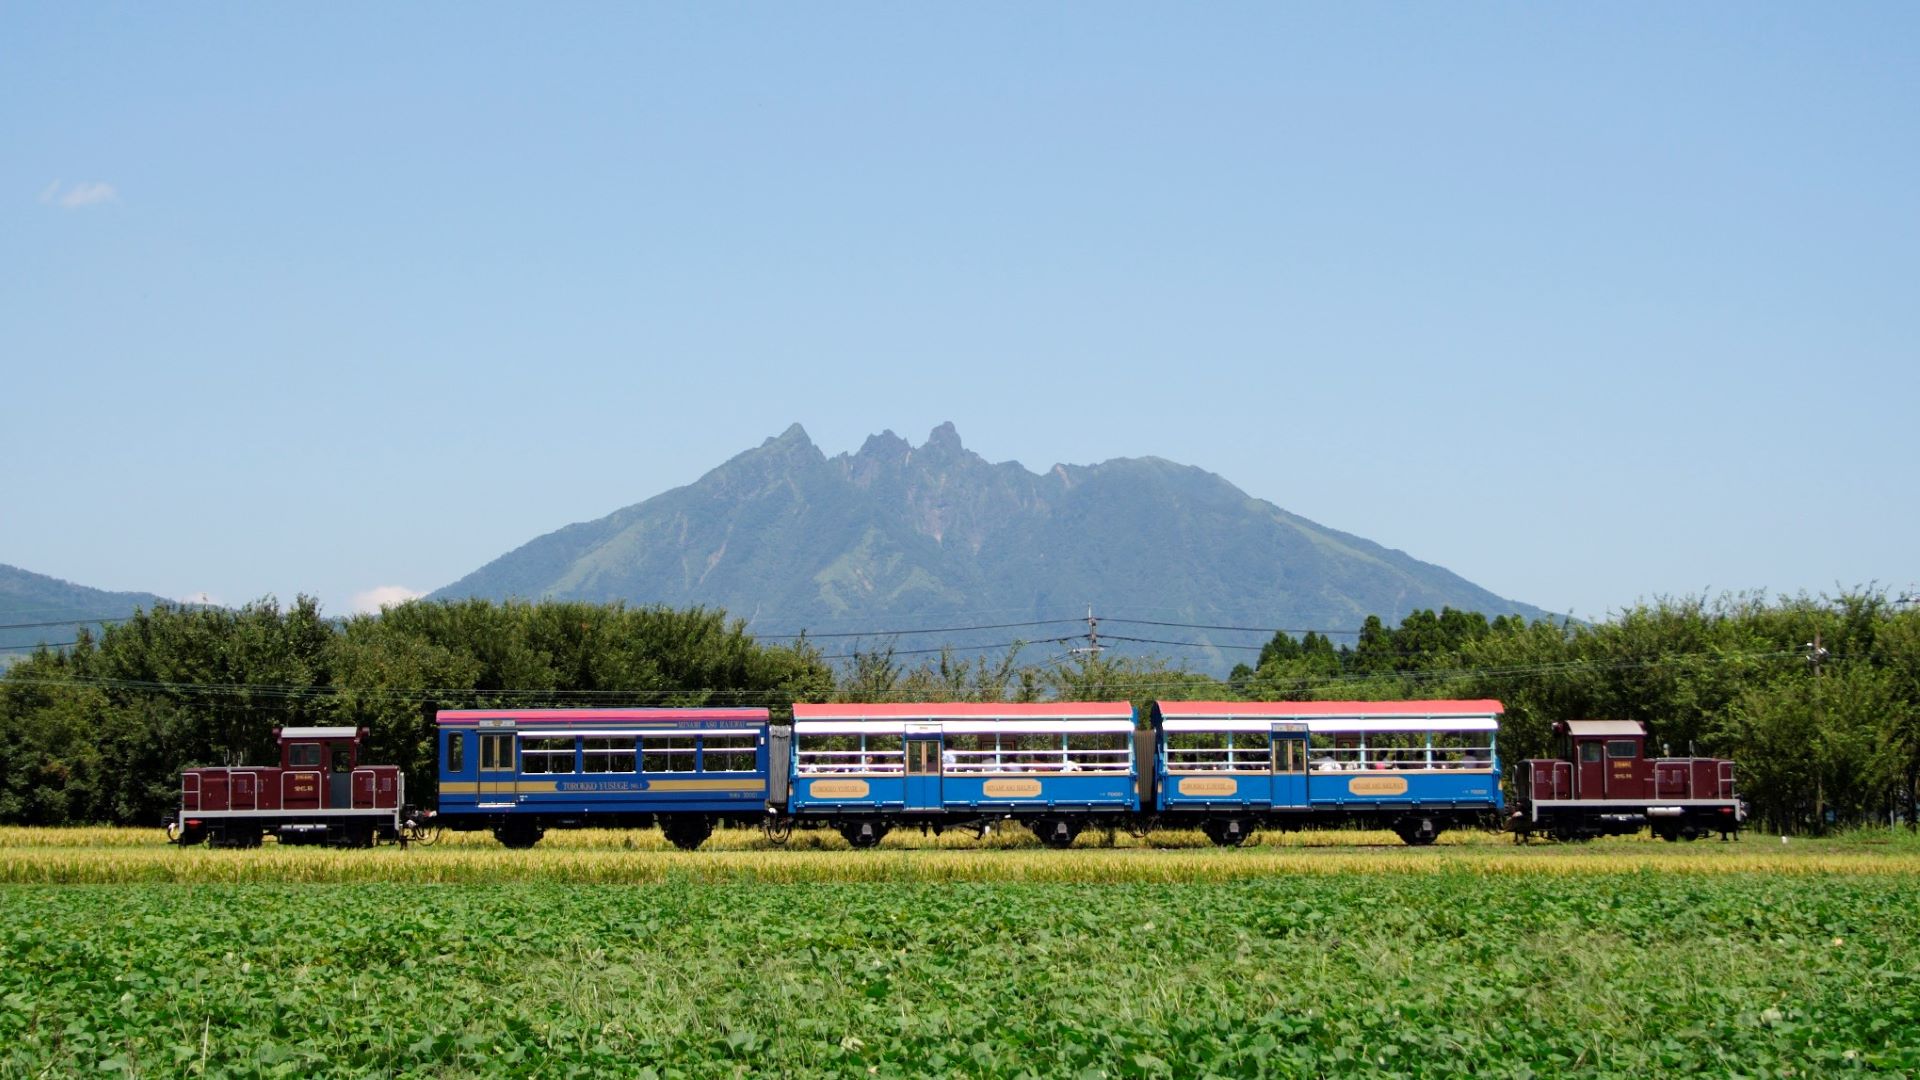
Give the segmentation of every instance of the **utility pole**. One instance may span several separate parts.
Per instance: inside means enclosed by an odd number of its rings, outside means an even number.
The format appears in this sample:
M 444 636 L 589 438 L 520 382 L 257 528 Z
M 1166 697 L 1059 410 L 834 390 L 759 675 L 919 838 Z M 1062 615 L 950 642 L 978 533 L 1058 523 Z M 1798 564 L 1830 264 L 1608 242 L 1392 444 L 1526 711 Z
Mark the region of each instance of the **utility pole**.
M 1090 602 L 1087 607 L 1088 645 L 1084 648 L 1076 648 L 1069 651 L 1075 654 L 1084 654 L 1091 658 L 1097 656 L 1104 648 L 1098 641 L 1097 627 L 1098 621 L 1094 613 L 1093 607 Z
M 1816 740 L 1825 734 L 1825 725 L 1823 687 L 1821 682 L 1822 664 L 1829 652 L 1821 645 L 1821 633 L 1816 629 L 1813 641 L 1806 644 L 1807 655 L 1813 671 L 1816 715 Z M 1816 835 L 1825 835 L 1824 782 L 1824 767 L 1816 753 Z

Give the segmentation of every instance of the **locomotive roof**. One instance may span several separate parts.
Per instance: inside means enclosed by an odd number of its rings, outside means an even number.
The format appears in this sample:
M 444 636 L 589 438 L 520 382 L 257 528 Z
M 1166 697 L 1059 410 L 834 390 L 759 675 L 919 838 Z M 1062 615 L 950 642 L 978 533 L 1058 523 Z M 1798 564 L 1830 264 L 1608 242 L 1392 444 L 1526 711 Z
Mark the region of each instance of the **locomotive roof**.
M 358 736 L 358 728 L 350 726 L 310 726 L 306 727 L 284 727 L 280 729 L 280 738 L 285 739 L 328 739 L 351 738 Z
M 1567 732 L 1575 737 L 1588 736 L 1645 736 L 1644 726 L 1638 721 L 1630 720 L 1570 720 L 1564 722 Z

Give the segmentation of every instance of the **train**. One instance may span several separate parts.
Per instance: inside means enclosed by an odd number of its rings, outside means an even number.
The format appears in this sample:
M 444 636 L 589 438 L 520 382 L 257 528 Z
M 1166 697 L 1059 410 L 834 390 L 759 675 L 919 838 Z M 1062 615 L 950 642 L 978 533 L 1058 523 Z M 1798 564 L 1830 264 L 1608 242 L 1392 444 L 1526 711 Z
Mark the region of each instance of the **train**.
M 1279 702 L 1155 701 L 1142 718 L 1130 702 L 795 704 L 790 722 L 763 708 L 626 708 L 442 710 L 436 715 L 437 807 L 409 803 L 401 769 L 365 761 L 366 730 L 349 727 L 278 728 L 278 766 L 185 768 L 178 810 L 165 822 L 170 838 L 183 845 L 257 847 L 264 839 L 354 847 L 418 841 L 444 830 L 489 831 L 505 848 L 532 848 L 552 829 L 657 827 L 676 848 L 697 850 L 720 824 L 755 826 L 781 844 L 798 828 L 837 830 L 853 848 L 872 848 L 895 829 L 986 831 L 1016 821 L 1049 847 L 1067 848 L 1086 830 L 1197 828 L 1218 846 L 1239 846 L 1260 831 L 1339 825 L 1391 829 L 1409 846 L 1429 845 L 1451 827 L 1504 824 L 1519 841 L 1539 837 L 1574 841 L 1648 828 L 1667 841 L 1736 836 L 1747 815 L 1728 759 L 1648 757 L 1645 730 L 1637 721 L 1571 721 L 1558 725 L 1560 757 L 1521 761 L 1511 779 L 1512 806 L 1503 791 L 1498 700 Z

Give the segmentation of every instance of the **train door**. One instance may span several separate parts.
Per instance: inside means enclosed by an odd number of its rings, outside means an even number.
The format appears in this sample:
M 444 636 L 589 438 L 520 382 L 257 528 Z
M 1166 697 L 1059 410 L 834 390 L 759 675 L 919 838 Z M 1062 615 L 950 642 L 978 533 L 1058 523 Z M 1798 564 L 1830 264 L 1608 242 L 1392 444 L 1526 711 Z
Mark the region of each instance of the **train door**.
M 931 811 L 942 809 L 942 740 L 938 725 L 911 725 L 904 736 L 905 764 L 904 810 L 912 811 Z
M 347 740 L 337 740 L 328 743 L 327 786 L 327 801 L 325 805 L 330 808 L 345 808 L 351 806 L 351 776 L 355 761 L 353 741 Z
M 1605 748 L 1603 739 L 1576 740 L 1576 799 L 1598 799 L 1606 797 L 1606 771 Z
M 513 729 L 484 729 L 478 732 L 479 752 L 479 772 L 476 793 L 480 804 L 506 804 L 514 802 L 517 788 L 517 737 Z
M 1277 724 L 1273 725 L 1272 769 L 1273 773 L 1272 806 L 1286 808 L 1305 808 L 1308 802 L 1307 791 L 1307 730 L 1304 724 Z

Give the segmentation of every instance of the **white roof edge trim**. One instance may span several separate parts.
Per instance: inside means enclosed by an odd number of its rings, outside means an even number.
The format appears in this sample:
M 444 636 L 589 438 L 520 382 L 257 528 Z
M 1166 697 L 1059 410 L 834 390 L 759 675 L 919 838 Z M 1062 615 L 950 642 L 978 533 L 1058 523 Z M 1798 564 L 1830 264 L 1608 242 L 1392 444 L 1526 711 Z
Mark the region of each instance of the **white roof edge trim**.
M 281 738 L 310 739 L 352 738 L 358 734 L 358 728 L 350 726 L 316 726 L 314 727 L 283 727 L 280 732 Z
M 839 714 L 815 714 L 802 719 L 796 718 L 796 723 L 885 723 L 892 724 L 915 723 L 948 723 L 1017 724 L 1133 721 L 1134 713 L 1129 709 L 1089 715 L 1084 714 L 1066 715 L 1033 714 L 1011 715 L 999 717 L 975 713 L 959 714 L 924 712 L 909 716 L 877 718 L 855 713 Z
M 1647 734 L 1640 722 L 1631 720 L 1571 720 L 1566 722 L 1571 735 L 1608 735 L 1639 736 Z
M 1073 718 L 1062 720 L 1026 720 L 1018 722 L 986 720 L 947 720 L 933 725 L 921 720 L 798 720 L 793 725 L 794 735 L 861 734 L 906 734 L 910 728 L 936 727 L 944 733 L 969 734 L 1012 733 L 1043 734 L 1130 733 L 1136 729 L 1130 720 Z
M 599 730 L 577 729 L 544 731 L 540 730 L 518 729 L 512 732 L 522 739 L 569 738 L 605 738 L 642 739 L 665 737 L 702 737 L 747 738 L 757 737 L 757 730 L 676 729 L 635 731 L 631 729 L 611 730 Z
M 1303 720 L 1311 733 L 1452 731 L 1498 731 L 1499 725 L 1492 717 L 1482 716 L 1470 718 L 1399 719 L 1395 718 L 1310 718 Z M 1229 719 L 1193 718 L 1169 718 L 1163 721 L 1162 729 L 1171 732 L 1253 732 L 1270 730 L 1275 722 L 1297 724 L 1303 722 L 1299 717 L 1292 720 L 1242 717 Z

